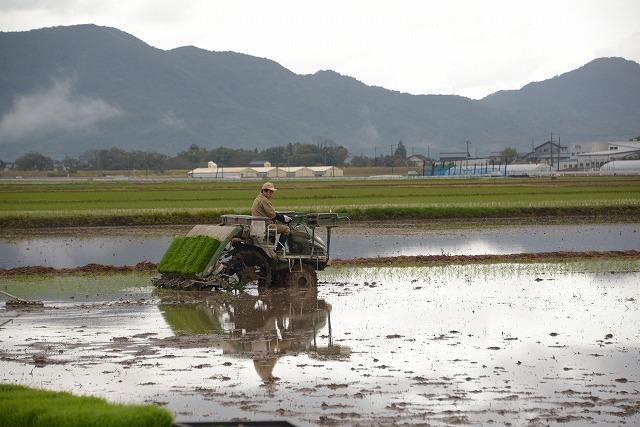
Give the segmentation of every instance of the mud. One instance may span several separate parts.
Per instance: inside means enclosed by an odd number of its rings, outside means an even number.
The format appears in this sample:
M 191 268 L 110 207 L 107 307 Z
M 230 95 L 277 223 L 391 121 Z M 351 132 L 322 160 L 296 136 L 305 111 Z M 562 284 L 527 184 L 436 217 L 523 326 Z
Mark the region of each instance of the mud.
M 640 259 L 640 251 L 632 250 L 625 251 L 551 252 L 497 255 L 442 255 L 383 257 L 340 259 L 330 260 L 330 267 L 393 267 L 472 264 L 485 263 L 540 262 L 557 262 L 577 260 L 610 259 Z M 64 275 L 121 273 L 126 272 L 156 272 L 156 264 L 148 262 L 142 262 L 131 266 L 122 266 L 91 264 L 75 268 L 55 268 L 43 266 L 29 266 L 6 269 L 0 268 L 0 275 L 4 277 Z
M 0 381 L 103 396 L 112 401 L 153 403 L 167 407 L 179 421 L 248 420 L 288 420 L 297 425 L 487 424 L 538 425 L 567 423 L 571 425 L 640 424 L 640 311 L 637 288 L 640 277 L 637 258 L 553 264 L 515 263 L 392 268 L 348 267 L 321 272 L 319 287 L 299 290 L 280 289 L 265 291 L 253 288 L 241 293 L 156 291 L 148 285 L 149 275 L 144 273 L 97 276 L 4 280 L 6 291 L 29 298 L 28 290 L 41 294 L 37 287 L 56 288 L 60 291 L 45 298 L 44 308 L 17 311 L 0 304 Z
M 497 255 L 440 255 L 418 256 L 379 257 L 369 258 L 337 259 L 331 261 L 331 267 L 352 266 L 386 266 L 390 267 L 444 265 L 457 264 L 500 263 L 523 262 L 558 262 L 576 260 L 619 258 L 640 259 L 640 251 L 632 250 L 625 251 L 609 251 L 565 252 L 561 251 L 555 252 L 528 253 Z
M 5 269 L 0 268 L 0 276 L 5 277 L 28 276 L 74 275 L 83 274 L 97 274 L 135 272 L 155 272 L 157 265 L 149 262 L 140 262 L 135 265 L 127 266 L 106 265 L 98 264 L 88 264 L 80 267 L 70 268 L 56 268 L 44 266 L 28 266 Z

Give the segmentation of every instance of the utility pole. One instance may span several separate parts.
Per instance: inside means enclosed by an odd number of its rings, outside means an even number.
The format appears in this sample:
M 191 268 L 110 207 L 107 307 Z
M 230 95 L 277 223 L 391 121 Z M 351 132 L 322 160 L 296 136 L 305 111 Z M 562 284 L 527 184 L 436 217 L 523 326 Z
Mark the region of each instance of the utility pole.
M 471 141 L 467 140 L 465 141 L 466 145 L 466 150 L 467 158 L 470 158 L 471 156 L 469 150 L 469 146 L 471 143 Z
M 390 152 L 391 170 L 391 174 L 393 174 L 394 170 L 393 171 L 394 165 L 394 161 L 395 161 L 394 157 L 393 148 L 393 144 L 391 144 L 390 147 Z
M 550 137 L 550 162 L 551 170 L 553 167 L 553 135 L 551 132 Z
M 390 151 L 391 169 L 391 174 L 395 173 L 394 172 L 394 164 L 395 160 L 394 153 L 394 144 L 390 144 Z
M 558 136 L 558 150 L 557 167 L 558 172 L 559 170 L 560 157 L 561 145 L 560 141 L 560 136 Z

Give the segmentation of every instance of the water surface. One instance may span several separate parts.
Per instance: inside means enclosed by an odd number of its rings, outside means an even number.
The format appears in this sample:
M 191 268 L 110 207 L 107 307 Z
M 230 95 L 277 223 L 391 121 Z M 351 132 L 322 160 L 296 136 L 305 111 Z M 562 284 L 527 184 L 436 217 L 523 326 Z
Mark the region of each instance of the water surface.
M 564 251 L 591 251 L 640 250 L 640 224 L 581 224 L 577 225 L 552 225 L 501 227 L 491 227 L 480 229 L 468 229 L 422 230 L 417 227 L 344 227 L 335 230 L 331 242 L 331 258 L 344 258 L 410 255 L 468 255 L 530 253 Z M 91 263 L 114 265 L 132 265 L 143 261 L 158 262 L 174 236 L 186 234 L 190 227 L 169 227 L 167 228 L 111 228 L 87 229 L 14 235 L 0 239 L 0 268 L 39 265 L 61 268 L 82 266 Z
M 165 406 L 180 420 L 287 419 L 298 425 L 402 423 L 515 423 L 638 424 L 640 403 L 640 317 L 637 286 L 640 276 L 638 261 L 601 261 L 563 264 L 510 264 L 407 268 L 329 269 L 320 274 L 320 286 L 302 291 L 249 289 L 239 294 L 157 291 L 148 286 L 149 275 L 122 275 L 9 280 L 1 288 L 26 298 L 43 298 L 46 307 L 38 310 L 11 310 L 0 304 L 0 381 L 103 396 L 114 402 L 150 402 Z

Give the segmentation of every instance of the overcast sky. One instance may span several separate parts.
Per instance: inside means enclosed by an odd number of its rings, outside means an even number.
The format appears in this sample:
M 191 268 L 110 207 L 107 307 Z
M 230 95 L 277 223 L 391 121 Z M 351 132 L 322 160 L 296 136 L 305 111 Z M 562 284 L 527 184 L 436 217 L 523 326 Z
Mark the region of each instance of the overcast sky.
M 528 82 L 546 79 L 573 69 L 601 56 L 620 56 L 640 62 L 640 0 L 538 0 L 534 1 L 494 0 L 419 1 L 335 0 L 314 1 L 290 0 L 223 1 L 209 0 L 0 0 L 0 30 L 17 31 L 51 26 L 91 23 L 119 28 L 158 48 L 167 49 L 188 45 L 215 51 L 234 51 L 271 59 L 298 74 L 309 74 L 326 68 L 354 77 L 367 84 L 414 94 L 455 94 L 477 99 L 501 89 L 518 89 Z

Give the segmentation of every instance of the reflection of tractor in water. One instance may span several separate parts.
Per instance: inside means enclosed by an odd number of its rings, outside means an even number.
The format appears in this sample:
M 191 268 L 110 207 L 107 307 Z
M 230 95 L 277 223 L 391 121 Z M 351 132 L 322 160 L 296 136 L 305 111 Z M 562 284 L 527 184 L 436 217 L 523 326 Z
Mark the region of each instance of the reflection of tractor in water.
M 331 306 L 317 297 L 317 287 L 311 286 L 304 289 L 283 289 L 261 290 L 258 295 L 222 293 L 194 294 L 194 302 L 188 304 L 189 298 L 184 293 L 165 290 L 158 291 L 161 299 L 159 307 L 160 311 L 174 333 L 184 338 L 191 335 L 208 336 L 212 339 L 197 340 L 200 344 L 222 347 L 223 354 L 252 359 L 257 373 L 264 380 L 268 382 L 272 380 L 272 371 L 278 359 L 286 354 L 304 352 L 313 357 L 324 358 L 348 358 L 349 348 L 334 345 L 331 338 Z M 326 346 L 318 342 L 318 335 L 322 332 L 327 341 Z
M 254 283 L 263 287 L 282 284 L 287 286 L 302 287 L 318 283 L 316 271 L 325 269 L 329 260 L 331 229 L 347 222 L 347 217 L 333 213 L 287 213 L 292 220 L 289 224 L 291 230 L 284 251 L 275 251 L 279 237 L 276 232 L 276 227 L 268 218 L 245 215 L 223 215 L 221 225 L 197 225 L 188 233 L 187 237 L 207 236 L 219 244 L 216 249 L 195 272 L 191 270 L 187 273 L 180 271 L 163 271 L 161 267 L 167 255 L 160 264 L 159 269 L 161 277 L 154 280 L 155 286 L 185 289 L 207 289 Z M 326 228 L 326 244 L 317 232 L 318 227 Z M 179 255 L 186 259 L 193 254 Z

